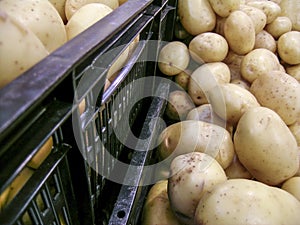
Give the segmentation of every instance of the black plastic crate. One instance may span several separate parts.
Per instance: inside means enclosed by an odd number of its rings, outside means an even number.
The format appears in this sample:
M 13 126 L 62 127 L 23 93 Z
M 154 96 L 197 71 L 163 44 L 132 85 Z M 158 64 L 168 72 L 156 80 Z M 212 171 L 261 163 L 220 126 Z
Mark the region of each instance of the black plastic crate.
M 151 151 L 136 152 L 136 148 L 149 149 L 155 140 L 157 132 L 149 133 L 149 122 L 152 117 L 161 117 L 165 104 L 164 98 L 150 98 L 140 99 L 146 89 L 155 95 L 164 96 L 168 94 L 168 85 L 156 83 L 155 79 L 150 83 L 144 83 L 137 89 L 135 85 L 140 78 L 159 76 L 156 62 L 161 41 L 172 41 L 177 0 L 152 1 L 148 0 L 138 0 L 125 3 L 109 15 L 57 50 L 0 91 L 0 171 L 0 193 L 2 193 L 35 153 L 51 135 L 55 141 L 51 154 L 25 185 L 16 198 L 0 214 L 0 224 L 22 224 L 22 217 L 30 217 L 32 224 L 139 224 L 138 218 L 147 187 L 142 185 L 142 170 L 135 175 L 126 170 L 119 174 L 120 169 L 114 167 L 119 160 L 127 165 L 136 164 L 142 167 L 152 160 Z M 107 90 L 103 89 L 107 71 L 114 61 L 133 41 L 138 36 L 140 41 L 127 63 Z M 129 129 L 138 137 L 151 135 L 145 147 L 138 141 L 131 143 L 129 148 L 126 144 Z M 130 186 L 110 180 L 109 176 L 117 176 L 125 182 L 129 175 L 136 185 Z M 53 184 L 62 193 L 57 201 L 51 200 L 51 188 Z M 79 104 L 85 99 L 86 106 L 83 113 L 79 113 Z M 121 141 L 116 134 L 113 126 L 118 126 L 118 131 L 123 134 Z M 42 198 L 44 203 L 40 207 L 36 202 L 37 198 Z M 102 56 L 112 51 L 110 58 Z M 153 124 L 151 129 L 161 129 Z M 122 205 L 124 198 L 127 204 Z M 129 123 L 123 123 L 127 118 Z M 151 57 L 153 61 L 146 61 Z

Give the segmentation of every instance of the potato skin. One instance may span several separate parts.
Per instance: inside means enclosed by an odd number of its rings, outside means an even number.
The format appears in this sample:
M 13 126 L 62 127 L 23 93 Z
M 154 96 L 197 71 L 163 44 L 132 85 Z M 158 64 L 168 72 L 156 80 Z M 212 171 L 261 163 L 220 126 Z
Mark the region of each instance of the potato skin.
M 280 14 L 281 16 L 285 16 L 289 17 L 292 23 L 292 30 L 299 31 L 300 31 L 300 23 L 299 16 L 300 6 L 299 2 L 295 2 L 290 0 L 281 0 L 280 4 L 279 5 L 281 9 L 281 13 Z
M 257 181 L 245 179 L 230 179 L 226 181 L 218 184 L 210 192 L 206 192 L 198 204 L 195 215 L 195 225 L 216 225 L 251 225 L 255 224 L 266 225 L 280 225 L 282 224 L 297 225 L 300 219 L 300 202 L 293 196 L 287 192 L 279 188 L 269 186 Z
M 277 44 L 275 39 L 274 38 L 270 33 L 265 30 L 263 30 L 257 34 L 256 35 L 255 40 L 255 44 L 254 49 L 256 49 L 263 48 L 268 50 L 274 53 L 276 53 L 277 48 Z
M 282 184 L 281 188 L 286 191 L 293 195 L 295 197 L 300 201 L 300 178 L 298 175 L 297 177 L 293 177 L 287 180 Z
M 285 62 L 291 65 L 293 65 L 300 64 L 300 32 L 298 31 L 289 31 L 291 32 L 287 32 L 280 36 L 277 43 L 278 53 L 281 59 Z
M 253 23 L 251 19 L 247 14 L 242 11 L 238 10 L 232 12 L 227 18 L 224 24 L 224 34 L 227 41 L 231 50 L 238 54 L 243 55 L 249 52 L 254 48 L 255 40 L 255 28 Z
M 267 31 L 276 39 L 277 39 L 283 34 L 292 30 L 292 23 L 290 19 L 288 17 L 278 16 L 275 20 L 266 26 L 265 29 Z
M 216 16 L 208 0 L 178 0 L 178 14 L 182 25 L 187 32 L 194 36 L 200 34 L 204 32 L 211 31 L 214 29 L 216 22 Z
M 216 14 L 222 17 L 227 17 L 231 12 L 239 9 L 240 4 L 240 0 L 209 0 L 210 4 L 211 5 L 213 9 Z
M 234 134 L 234 143 L 235 151 L 240 161 L 257 180 L 270 185 L 277 185 L 294 175 L 297 171 L 299 167 L 298 153 L 298 149 L 296 141 L 292 134 L 281 118 L 271 109 L 264 107 L 255 107 L 257 108 L 252 108 L 245 112 L 240 119 Z
M 273 110 L 281 117 L 284 122 L 288 125 L 295 123 L 300 116 L 300 85 L 297 80 L 284 72 L 278 71 L 271 71 L 258 77 L 252 84 L 250 88 L 251 93 L 253 94 L 261 105 L 269 108 Z

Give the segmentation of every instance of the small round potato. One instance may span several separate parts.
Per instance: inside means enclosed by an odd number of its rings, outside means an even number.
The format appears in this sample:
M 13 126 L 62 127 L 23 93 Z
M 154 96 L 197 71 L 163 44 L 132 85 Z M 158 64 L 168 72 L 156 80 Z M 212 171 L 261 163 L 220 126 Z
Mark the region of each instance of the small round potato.
M 188 70 L 183 70 L 185 71 L 182 71 L 178 74 L 175 76 L 174 81 L 181 87 L 186 91 L 188 90 L 188 85 L 192 71 Z
M 276 53 L 277 47 L 276 41 L 272 35 L 266 31 L 264 30 L 263 30 L 257 34 L 256 35 L 255 40 L 255 44 L 254 49 L 256 49 L 263 48 L 268 50 L 274 53 Z
M 250 17 L 253 22 L 255 30 L 256 35 L 257 34 L 263 30 L 266 24 L 267 18 L 265 14 L 261 9 L 248 5 L 240 5 L 240 10 L 244 12 Z
M 172 120 L 179 121 L 185 120 L 186 116 L 191 109 L 195 108 L 195 106 L 192 100 L 186 91 L 176 90 L 169 93 L 168 102 L 166 108 L 165 113 L 168 118 Z
M 212 31 L 214 29 L 216 22 L 216 16 L 208 0 L 188 0 L 190 1 L 184 0 L 178 0 L 178 6 L 177 6 L 179 18 L 181 23 L 187 32 L 194 36 L 200 34 L 204 32 Z
M 235 10 L 237 11 L 232 12 L 227 18 L 224 24 L 224 34 L 229 46 L 231 50 L 238 54 L 243 55 L 249 52 L 254 48 L 255 40 L 255 28 L 253 23 L 251 19 L 245 12 L 239 10 Z
M 279 39 L 278 40 L 278 53 L 281 59 L 285 62 L 292 65 L 300 64 L 300 31 L 292 31 L 288 32 L 284 33 L 286 34 L 281 35 Z
M 193 38 L 189 44 L 189 49 L 191 56 L 195 61 L 199 63 L 208 62 L 218 62 L 223 60 L 226 56 L 228 52 L 228 45 L 226 39 L 222 36 L 216 33 L 210 32 L 207 32 L 200 34 Z
M 283 183 L 281 187 L 284 190 L 288 192 L 298 199 L 300 202 L 300 177 L 298 176 L 299 177 L 294 177 L 290 178 Z
M 265 30 L 271 34 L 275 39 L 277 39 L 283 34 L 292 30 L 292 23 L 290 19 L 288 17 L 278 16 L 274 21 L 268 24 L 265 28 Z
M 275 70 L 279 70 L 280 65 L 279 61 L 277 57 L 274 53 L 269 50 L 262 48 L 258 49 L 255 49 L 250 52 L 242 59 L 241 66 L 241 71 L 242 77 L 250 83 L 251 83 L 260 76 L 265 73 L 271 71 Z
M 289 17 L 292 23 L 292 30 L 299 31 L 300 31 L 300 22 L 299 17 L 300 5 L 298 1 L 285 0 L 281 0 L 280 5 L 279 3 L 281 10 L 281 14 L 279 15 Z
M 263 107 L 255 107 L 249 109 L 243 114 L 238 123 L 234 136 L 234 141 L 235 151 L 240 161 L 257 180 L 270 185 L 277 185 L 295 175 L 299 167 L 298 150 L 297 143 L 292 133 L 278 114 L 269 108 Z
M 266 15 L 267 19 L 266 23 L 268 24 L 272 22 L 279 16 L 281 12 L 281 8 L 280 7 L 277 3 L 270 1 L 261 1 L 257 0 L 255 1 L 251 1 L 247 3 L 247 5 L 255 7 L 262 10 Z
M 184 43 L 177 41 L 173 41 L 168 43 L 159 51 L 158 66 L 159 68 L 162 73 L 169 76 L 173 76 L 178 74 L 186 69 L 189 63 L 190 58 L 189 51 L 187 47 Z
M 195 104 L 198 105 L 208 103 L 208 100 L 206 96 L 206 92 L 210 89 L 217 85 L 221 83 L 229 83 L 230 79 L 230 71 L 228 67 L 225 63 L 221 62 L 214 62 L 212 63 L 208 63 L 204 64 L 198 68 L 192 73 L 188 86 L 188 92 L 192 99 Z
M 168 194 L 172 210 L 181 223 L 186 224 L 193 224 L 194 218 L 194 214 L 199 201 L 205 192 L 210 191 L 217 184 L 223 182 L 227 180 L 224 170 L 216 160 L 210 156 L 204 153 L 196 152 L 186 154 L 175 157 L 171 163 L 170 170 L 170 177 L 168 180 Z
M 263 74 L 256 79 L 251 85 L 250 90 L 256 98 L 261 105 L 269 108 L 275 111 L 282 119 L 286 124 L 286 125 L 290 125 L 296 122 L 300 116 L 300 85 L 298 81 L 289 75 L 284 72 L 278 71 L 270 71 L 270 72 Z

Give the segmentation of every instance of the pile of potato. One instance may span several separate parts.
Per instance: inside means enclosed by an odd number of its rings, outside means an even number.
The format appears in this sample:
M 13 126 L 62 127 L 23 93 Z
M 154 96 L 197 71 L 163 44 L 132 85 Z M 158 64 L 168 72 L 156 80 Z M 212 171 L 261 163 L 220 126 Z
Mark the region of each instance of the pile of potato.
M 165 115 L 171 122 L 160 134 L 158 140 L 157 155 L 160 163 L 164 163 L 165 168 L 160 167 L 155 175 L 158 182 L 153 185 L 145 202 L 142 218 L 142 225 L 155 224 L 231 225 L 272 224 L 299 224 L 300 218 L 300 81 L 300 1 L 288 0 L 227 0 L 178 0 L 178 19 L 175 29 L 175 40 L 163 46 L 160 52 L 158 65 L 161 72 L 178 84 L 178 88 L 170 93 Z
M 0 31 L 1 35 L 0 40 L 0 88 L 5 86 L 30 68 L 83 31 L 104 17 L 125 2 L 124 0 L 88 0 L 84 1 L 72 0 L 0 0 Z

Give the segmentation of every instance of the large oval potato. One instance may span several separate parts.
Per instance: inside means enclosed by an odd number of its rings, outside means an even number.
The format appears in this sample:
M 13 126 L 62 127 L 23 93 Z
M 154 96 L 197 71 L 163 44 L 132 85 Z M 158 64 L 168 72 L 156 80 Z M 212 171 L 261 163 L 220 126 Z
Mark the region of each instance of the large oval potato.
M 228 0 L 224 1 L 216 0 L 209 0 L 210 4 L 211 5 L 213 9 L 216 14 L 222 17 L 227 17 L 232 12 L 239 9 L 240 4 L 240 0 Z
M 247 110 L 240 119 L 234 135 L 234 141 L 235 151 L 240 161 L 257 180 L 270 185 L 277 185 L 291 177 L 296 173 L 299 167 L 298 151 L 297 142 L 287 126 L 277 113 L 270 109 L 265 107 L 256 107 Z
M 270 71 L 277 70 L 279 70 L 280 64 L 278 59 L 276 55 L 268 49 L 261 48 L 259 49 L 255 49 L 245 55 L 241 62 L 241 74 L 244 79 L 251 83 L 260 76 Z
M 208 63 L 204 64 L 195 70 L 192 74 L 189 81 L 188 88 L 188 92 L 192 99 L 195 104 L 198 105 L 208 103 L 208 100 L 206 96 L 207 95 L 207 91 L 217 85 L 223 83 L 229 83 L 230 79 L 230 71 L 228 67 L 225 63 L 221 62 L 214 62 L 212 63 Z
M 21 23 L 4 12 L 0 10 L 0 51 L 0 88 L 6 85 L 44 58 L 49 54 L 45 47 L 32 31 L 27 28 Z
M 300 31 L 289 31 L 291 32 L 287 32 L 280 36 L 280 38 L 278 40 L 278 53 L 281 59 L 285 62 L 291 65 L 293 65 L 300 64 Z
M 224 24 L 224 34 L 227 41 L 231 50 L 238 54 L 243 55 L 249 52 L 254 48 L 255 40 L 255 28 L 253 23 L 251 19 L 245 12 L 239 10 L 235 10 L 237 11 L 232 12 L 227 18 Z
M 186 31 L 192 35 L 196 35 L 200 34 L 204 32 L 212 31 L 214 29 L 216 22 L 216 16 L 208 0 L 178 0 L 178 6 L 177 6 L 179 18 L 182 25 L 185 29 Z
M 170 176 L 168 180 L 168 194 L 172 210 L 181 223 L 186 224 L 193 224 L 194 218 L 194 214 L 199 201 L 205 192 L 209 191 L 217 184 L 225 181 L 227 178 L 223 169 L 220 165 L 215 159 L 208 155 L 204 153 L 197 152 L 193 152 L 182 155 L 176 157 L 173 160 L 170 167 Z
M 171 160 L 177 156 L 187 153 L 194 152 L 203 152 L 211 156 L 217 160 L 223 168 L 227 168 L 233 159 L 234 154 L 234 150 L 232 141 L 230 133 L 224 128 L 214 124 L 208 123 L 202 121 L 190 120 L 185 121 L 177 122 L 165 128 L 159 136 L 158 141 L 158 155 L 160 160 Z
M 66 25 L 67 36 L 69 40 L 73 38 L 100 20 L 113 11 L 111 8 L 106 5 L 99 3 L 90 3 L 83 6 L 75 12 L 73 16 L 68 21 Z
M 236 125 L 240 118 L 247 110 L 251 108 L 260 106 L 254 95 L 248 90 L 237 85 L 232 83 L 225 83 L 217 86 L 209 90 L 208 91 L 209 102 L 212 106 L 213 110 L 219 117 L 228 122 L 234 125 Z
M 256 98 L 261 105 L 269 108 L 273 110 L 281 117 L 284 122 L 288 125 L 295 123 L 300 116 L 300 85 L 298 81 L 289 75 L 284 72 L 280 71 L 271 71 L 260 76 L 251 84 L 250 90 Z
M 83 0 L 85 1 L 79 0 L 66 0 L 65 5 L 65 12 L 67 20 L 71 20 L 70 19 L 74 14 L 77 10 L 78 10 L 83 6 L 87 4 L 94 3 L 99 3 L 103 4 L 107 6 L 113 10 L 117 8 L 119 5 L 119 4 L 118 0 Z
M 67 42 L 67 36 L 64 23 L 58 12 L 54 6 L 48 1 L 42 0 L 0 0 L 0 6 L 1 10 L 5 11 L 11 16 L 15 18 L 23 24 L 33 32 L 41 41 L 49 52 L 52 52 Z
M 230 179 L 226 181 L 218 184 L 210 192 L 206 192 L 198 204 L 195 215 L 195 225 L 247 225 L 260 224 L 271 225 L 283 225 L 281 224 L 297 225 L 300 220 L 300 202 L 292 195 L 286 191 L 276 187 L 272 187 L 257 181 L 246 179 Z
M 281 14 L 279 15 L 289 17 L 292 23 L 292 30 L 300 31 L 300 23 L 299 16 L 300 6 L 300 2 L 296 0 L 297 1 L 285 0 L 281 0 L 281 1 L 279 5 L 281 9 Z
M 218 62 L 224 60 L 228 52 L 228 45 L 226 39 L 222 36 L 216 33 L 210 32 L 205 32 L 196 36 L 190 41 L 189 46 L 189 51 L 192 58 L 197 62 L 201 64 L 201 63 L 206 62 Z
M 188 66 L 190 59 L 190 57 L 189 52 L 187 47 L 184 43 L 177 41 L 173 41 L 168 43 L 160 50 L 158 60 L 158 66 L 161 72 L 166 75 L 172 76 L 176 75 L 185 70 Z
M 142 213 L 141 222 L 142 225 L 165 224 L 180 225 L 171 208 L 167 190 L 168 182 L 167 178 L 166 180 L 161 180 L 154 184 L 150 189 L 148 193 L 144 204 Z

